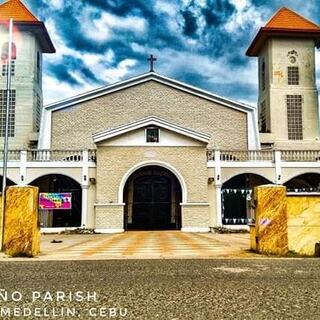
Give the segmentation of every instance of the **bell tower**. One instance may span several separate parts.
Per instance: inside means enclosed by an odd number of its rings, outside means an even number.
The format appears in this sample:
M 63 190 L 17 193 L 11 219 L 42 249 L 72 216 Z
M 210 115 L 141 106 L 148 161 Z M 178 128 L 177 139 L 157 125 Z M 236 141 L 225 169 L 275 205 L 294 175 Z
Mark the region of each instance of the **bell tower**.
M 8 0 L 0 5 L 0 46 L 1 54 L 0 77 L 0 149 L 2 149 L 5 129 L 6 91 L 6 83 L 7 73 L 11 72 L 12 79 L 9 120 L 9 149 L 20 149 L 37 146 L 39 128 L 43 102 L 42 85 L 42 57 L 43 53 L 54 53 L 55 49 L 43 22 L 39 21 L 25 5 L 19 0 Z M 8 38 L 8 27 L 10 17 L 14 22 L 12 52 L 12 62 L 11 71 L 7 70 L 7 63 L 9 47 Z
M 284 149 L 320 149 L 318 97 L 315 72 L 315 48 L 318 44 L 320 39 L 320 27 L 289 9 L 284 7 L 277 12 L 257 34 L 246 53 L 249 57 L 258 57 L 259 81 L 259 91 L 258 106 L 260 139 L 262 148 L 273 147 Z

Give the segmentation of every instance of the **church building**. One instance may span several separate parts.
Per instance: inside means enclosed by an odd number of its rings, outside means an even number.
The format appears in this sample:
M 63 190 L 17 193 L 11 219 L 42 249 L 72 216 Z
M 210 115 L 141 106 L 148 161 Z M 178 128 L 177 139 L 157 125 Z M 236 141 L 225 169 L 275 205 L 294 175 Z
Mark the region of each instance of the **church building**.
M 251 57 L 258 57 L 259 69 L 259 99 L 257 107 L 234 101 L 157 73 L 150 67 L 150 72 L 42 107 L 42 91 L 41 78 L 43 53 L 52 54 L 56 51 L 45 27 L 20 0 L 9 0 L 0 6 L 0 22 L 2 58 L 2 89 L 0 93 L 0 135 L 4 134 L 5 94 L 7 39 L 7 20 L 12 17 L 19 36 L 14 37 L 12 74 L 13 78 L 9 128 L 10 136 L 10 156 L 8 184 L 35 185 L 44 193 L 72 193 L 72 210 L 41 210 L 41 219 L 44 230 L 56 230 L 79 227 L 94 229 L 98 232 L 122 232 L 128 230 L 161 230 L 174 229 L 189 232 L 208 232 L 223 226 L 233 228 L 245 227 L 251 218 L 249 205 L 253 186 L 269 183 L 286 185 L 289 192 L 320 192 L 320 170 L 319 113 L 315 71 L 315 49 L 320 39 L 320 27 L 287 8 L 280 9 L 257 34 L 246 53 Z

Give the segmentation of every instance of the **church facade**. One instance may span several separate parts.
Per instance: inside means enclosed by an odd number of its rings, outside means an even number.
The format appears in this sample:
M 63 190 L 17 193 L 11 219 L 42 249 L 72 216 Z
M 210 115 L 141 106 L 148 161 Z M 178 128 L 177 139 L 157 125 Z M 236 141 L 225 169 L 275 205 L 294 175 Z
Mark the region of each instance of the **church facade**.
M 122 232 L 126 230 L 162 230 L 173 229 L 192 232 L 207 232 L 221 226 L 234 227 L 245 226 L 250 220 L 249 200 L 254 186 L 267 183 L 284 184 L 292 192 L 320 192 L 320 170 L 319 115 L 315 71 L 315 48 L 320 38 L 320 27 L 288 9 L 282 8 L 275 15 L 259 32 L 246 53 L 259 58 L 259 95 L 258 110 L 254 107 L 228 99 L 161 75 L 151 71 L 133 78 L 42 107 L 39 134 L 28 141 L 21 141 L 20 124 L 16 121 L 10 143 L 21 151 L 11 151 L 11 160 L 9 168 L 9 183 L 21 185 L 29 184 L 38 186 L 41 192 L 60 193 L 67 192 L 72 194 L 72 210 L 42 210 L 41 217 L 43 228 L 54 230 L 69 227 L 93 228 L 98 232 Z M 43 28 L 36 31 L 28 30 L 28 34 L 37 45 L 29 58 L 38 68 L 35 51 L 53 53 L 54 49 L 43 26 L 34 20 L 32 28 Z M 10 0 L 0 6 L 0 15 L 9 15 L 11 6 L 24 5 L 19 1 Z M 23 6 L 16 20 L 25 19 L 27 7 Z M 19 63 L 19 51 L 25 43 L 17 44 L 17 70 Z M 17 93 L 24 90 L 17 81 L 13 86 Z M 18 118 L 21 105 L 17 99 L 15 111 Z M 35 108 L 31 102 L 30 108 Z

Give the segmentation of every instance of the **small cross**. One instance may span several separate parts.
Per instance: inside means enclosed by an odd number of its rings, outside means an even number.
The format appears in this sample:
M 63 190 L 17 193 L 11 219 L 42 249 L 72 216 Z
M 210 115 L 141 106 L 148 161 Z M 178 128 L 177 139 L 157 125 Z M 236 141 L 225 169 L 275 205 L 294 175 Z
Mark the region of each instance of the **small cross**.
M 152 53 L 150 56 L 151 57 L 147 59 L 150 63 L 150 72 L 154 72 L 154 62 L 157 61 L 157 58 L 154 57 Z

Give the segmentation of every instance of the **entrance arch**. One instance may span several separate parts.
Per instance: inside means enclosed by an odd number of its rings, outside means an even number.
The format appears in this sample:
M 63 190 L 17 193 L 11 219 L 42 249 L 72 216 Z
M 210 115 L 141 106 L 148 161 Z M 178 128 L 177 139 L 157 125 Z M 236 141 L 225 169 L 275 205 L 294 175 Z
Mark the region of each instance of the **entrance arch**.
M 254 187 L 261 185 L 268 184 L 272 184 L 272 182 L 268 180 L 264 177 L 260 175 L 251 173 L 244 173 L 235 176 L 231 178 L 222 185 L 222 220 L 223 224 L 235 224 L 240 225 L 247 224 L 249 220 L 247 220 L 252 218 L 248 204 L 248 200 L 251 199 L 252 191 Z
M 125 204 L 125 214 L 125 230 L 158 230 L 181 229 L 181 215 L 182 189 L 180 183 L 175 175 L 169 170 L 163 167 L 154 165 L 149 165 L 138 169 L 130 175 L 126 182 L 123 193 L 123 197 Z
M 81 186 L 78 182 L 71 178 L 65 175 L 59 174 L 48 174 L 40 177 L 31 182 L 30 185 L 38 187 L 40 193 L 72 193 L 72 210 L 48 210 L 40 212 L 40 220 L 42 227 L 46 228 L 65 227 L 81 227 L 82 199 L 82 190 Z
M 289 192 L 319 192 L 320 190 L 320 174 L 318 173 L 306 173 L 294 177 L 285 183 L 284 184 L 287 188 L 288 193 Z

